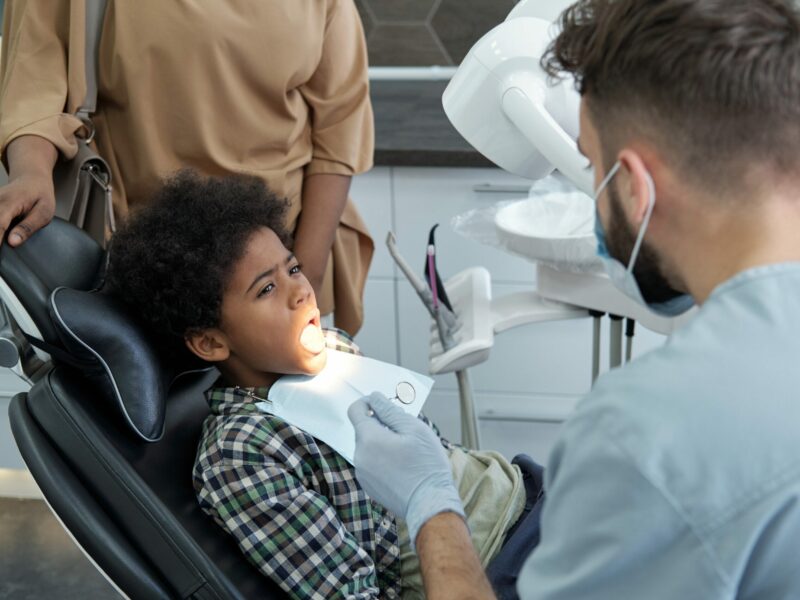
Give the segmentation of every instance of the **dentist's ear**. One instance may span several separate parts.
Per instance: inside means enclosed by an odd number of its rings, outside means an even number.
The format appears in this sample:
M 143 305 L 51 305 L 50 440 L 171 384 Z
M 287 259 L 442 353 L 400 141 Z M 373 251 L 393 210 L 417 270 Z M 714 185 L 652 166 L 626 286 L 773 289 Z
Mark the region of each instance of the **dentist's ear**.
M 226 360 L 230 355 L 230 348 L 228 344 L 227 339 L 223 332 L 214 328 L 205 330 L 185 336 L 185 344 L 190 351 L 200 358 L 208 362 L 220 362 Z
M 636 227 L 641 226 L 651 202 L 655 200 L 649 197 L 655 193 L 652 177 L 640 154 L 630 149 L 625 149 L 620 152 L 618 159 L 621 164 L 622 177 L 618 177 L 618 187 L 624 209 L 631 223 Z

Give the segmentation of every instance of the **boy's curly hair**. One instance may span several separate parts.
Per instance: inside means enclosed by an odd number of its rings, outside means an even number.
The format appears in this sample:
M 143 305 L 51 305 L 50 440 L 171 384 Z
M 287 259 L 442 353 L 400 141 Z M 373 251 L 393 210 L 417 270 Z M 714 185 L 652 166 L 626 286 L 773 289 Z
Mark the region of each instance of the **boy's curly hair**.
M 288 248 L 292 241 L 284 223 L 289 202 L 277 198 L 258 177 L 250 176 L 205 177 L 186 168 L 166 179 L 150 204 L 134 213 L 112 238 L 106 282 L 111 291 L 131 306 L 160 337 L 182 343 L 186 335 L 219 325 L 222 298 L 236 264 L 243 255 L 250 236 L 263 226 L 272 229 Z

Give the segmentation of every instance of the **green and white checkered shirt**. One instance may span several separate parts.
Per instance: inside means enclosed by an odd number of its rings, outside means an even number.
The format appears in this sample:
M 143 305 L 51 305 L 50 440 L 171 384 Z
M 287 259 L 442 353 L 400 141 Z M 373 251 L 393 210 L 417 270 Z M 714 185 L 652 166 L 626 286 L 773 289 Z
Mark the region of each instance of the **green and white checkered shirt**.
M 368 497 L 356 480 L 355 469 L 329 446 L 300 429 L 257 409 L 254 400 L 234 388 L 211 388 L 206 394 L 212 411 L 204 424 L 194 470 L 194 485 L 201 507 L 236 539 L 242 551 L 259 570 L 272 579 L 294 599 L 351 598 L 355 599 L 400 598 L 400 567 L 397 529 L 394 515 Z M 327 347 L 358 354 L 358 349 L 346 335 L 337 331 L 326 331 Z M 255 395 L 265 397 L 266 389 L 252 389 Z

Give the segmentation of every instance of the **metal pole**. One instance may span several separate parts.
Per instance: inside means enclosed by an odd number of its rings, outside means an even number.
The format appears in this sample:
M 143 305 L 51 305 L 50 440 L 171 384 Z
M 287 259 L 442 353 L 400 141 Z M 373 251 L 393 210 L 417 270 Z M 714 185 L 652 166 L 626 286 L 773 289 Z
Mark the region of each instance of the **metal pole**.
M 601 335 L 601 320 L 604 315 L 604 313 L 598 311 L 590 310 L 589 313 L 593 320 L 592 360 L 592 386 L 598 377 L 600 370 L 600 357 Z
M 609 368 L 611 369 L 619 367 L 622 363 L 622 317 L 615 315 L 610 315 L 610 329 L 609 352 Z
M 626 328 L 625 332 L 626 338 L 626 363 L 631 361 L 632 355 L 632 350 L 633 340 L 635 333 L 635 321 L 630 318 L 626 318 Z
M 462 445 L 470 449 L 479 450 L 481 445 L 479 427 L 476 408 L 471 386 L 467 370 L 460 370 L 456 372 L 459 390 L 461 418 L 462 424 Z

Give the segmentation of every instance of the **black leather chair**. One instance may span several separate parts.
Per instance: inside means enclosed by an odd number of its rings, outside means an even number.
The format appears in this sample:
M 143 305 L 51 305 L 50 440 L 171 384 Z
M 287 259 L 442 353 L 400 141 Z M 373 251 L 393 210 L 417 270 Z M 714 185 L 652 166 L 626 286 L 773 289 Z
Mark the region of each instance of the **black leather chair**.
M 35 383 L 28 393 L 15 395 L 9 408 L 13 435 L 24 460 L 52 510 L 82 549 L 125 596 L 150 600 L 160 598 L 222 599 L 284 598 L 278 587 L 247 562 L 232 539 L 198 508 L 192 486 L 191 473 L 202 421 L 209 412 L 202 393 L 216 375 L 213 371 L 194 372 L 176 378 L 162 399 L 164 411 L 144 416 L 164 420 L 158 441 L 146 441 L 117 400 L 109 397 L 108 388 L 98 384 L 100 372 L 84 356 L 68 365 L 54 353 L 54 364 Z M 58 286 L 65 285 L 89 290 L 101 280 L 102 252 L 82 231 L 56 220 L 17 250 L 4 245 L 0 251 L 0 277 L 9 285 L 33 318 L 46 341 L 70 353 L 70 349 L 55 327 L 46 304 Z M 114 324 L 89 304 L 85 307 L 98 330 L 113 328 Z M 165 379 L 172 379 L 170 365 L 154 363 Z M 130 357 L 142 349 L 134 349 L 120 368 L 130 370 Z M 126 389 L 119 389 L 123 404 L 137 399 L 125 398 Z M 135 325 L 129 325 L 119 335 L 135 332 Z M 135 384 L 137 373 L 126 373 Z M 70 310 L 85 310 L 72 304 Z

